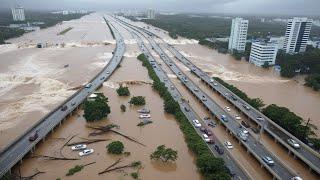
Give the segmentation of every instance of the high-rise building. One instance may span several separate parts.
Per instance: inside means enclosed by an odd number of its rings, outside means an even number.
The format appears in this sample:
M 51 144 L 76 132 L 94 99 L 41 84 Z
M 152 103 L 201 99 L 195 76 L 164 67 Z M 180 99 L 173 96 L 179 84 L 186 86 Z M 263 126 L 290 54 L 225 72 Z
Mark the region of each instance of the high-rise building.
M 15 21 L 25 21 L 25 16 L 23 7 L 19 6 L 17 6 L 11 9 L 14 22 Z
M 231 33 L 230 32 L 229 44 L 228 49 L 232 51 L 233 50 L 241 51 L 245 51 L 246 42 L 248 26 L 249 21 L 241 18 L 236 18 L 232 20 Z
M 290 54 L 302 52 L 305 52 L 311 29 L 312 25 L 312 19 L 308 19 L 307 17 L 298 18 L 300 17 L 295 17 L 291 19 L 290 18 L 287 24 L 287 27 L 285 35 L 284 49 L 286 53 L 290 53 Z
M 148 9 L 147 12 L 147 18 L 150 19 L 155 19 L 155 10 L 153 9 Z
M 276 43 L 272 42 L 253 42 L 251 48 L 250 56 L 249 58 L 249 62 L 254 64 L 257 66 L 261 66 L 265 64 L 266 63 L 269 65 L 274 65 L 275 63 L 277 53 L 278 49 L 278 45 Z

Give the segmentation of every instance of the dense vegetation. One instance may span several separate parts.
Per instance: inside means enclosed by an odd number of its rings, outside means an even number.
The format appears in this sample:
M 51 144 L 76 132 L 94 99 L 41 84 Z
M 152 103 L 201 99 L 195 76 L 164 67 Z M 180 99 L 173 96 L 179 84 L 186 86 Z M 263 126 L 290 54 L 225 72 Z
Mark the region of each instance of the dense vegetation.
M 302 74 L 307 74 L 320 73 L 320 49 L 317 49 L 308 47 L 306 52 L 292 55 L 284 53 L 283 51 L 279 51 L 277 56 L 277 60 L 276 64 L 279 64 L 281 68 L 281 76 L 288 77 L 292 77 L 296 75 L 296 70 Z
M 124 149 L 124 146 L 122 142 L 118 141 L 114 141 L 112 142 L 106 146 L 108 153 L 113 154 L 122 154 Z
M 146 104 L 145 99 L 145 97 L 141 96 L 134 96 L 130 99 L 129 104 L 137 105 L 140 106 L 141 105 L 145 105 Z
M 44 22 L 44 24 L 42 24 L 36 25 L 41 28 L 45 28 L 53 26 L 63 21 L 68 21 L 73 19 L 77 19 L 88 14 L 70 14 L 66 15 L 58 14 L 53 14 L 49 12 L 45 11 L 31 11 L 27 10 L 25 11 L 26 21 L 22 22 L 17 22 L 20 23 L 26 23 L 28 22 L 32 24 L 34 22 Z M 20 30 L 15 28 L 11 28 L 1 27 L 0 30 L 0 44 L 3 44 L 5 40 L 9 39 L 10 38 L 17 37 L 21 36 L 24 32 L 24 30 Z M 0 12 L 0 26 L 8 26 L 11 24 L 17 23 L 13 21 L 11 12 L 8 8 L 8 10 L 1 9 Z
M 125 87 L 121 86 L 116 90 L 119 96 L 129 96 L 130 95 L 130 91 L 129 91 L 128 87 Z
M 226 18 L 210 17 L 209 15 L 191 16 L 187 14 L 178 14 L 174 15 L 158 15 L 156 19 L 144 19 L 143 21 L 152 25 L 168 31 L 170 33 L 179 35 L 187 38 L 191 38 L 200 40 L 209 37 L 225 37 L 230 35 L 231 23 L 232 18 Z M 269 22 L 261 22 L 260 18 L 250 16 L 248 17 L 243 17 L 249 20 L 248 39 L 260 37 L 264 37 L 270 33 L 277 36 L 283 36 L 285 33 L 286 25 L 285 23 Z M 320 27 L 312 26 L 311 36 L 320 36 Z
M 197 133 L 192 126 L 179 107 L 179 105 L 172 97 L 168 91 L 164 83 L 160 81 L 160 80 L 153 69 L 151 65 L 148 61 L 144 54 L 140 54 L 138 57 L 139 60 L 142 61 L 142 65 L 146 67 L 148 71 L 149 76 L 153 81 L 153 87 L 160 95 L 164 100 L 164 106 L 169 105 L 173 107 L 173 109 L 165 109 L 167 113 L 174 115 L 180 126 L 181 131 L 184 133 L 184 137 L 188 147 L 197 157 L 197 166 L 200 171 L 205 179 L 206 180 L 217 180 L 222 178 L 225 180 L 231 179 L 226 170 L 225 169 L 224 161 L 222 159 L 214 157 L 207 145 Z M 217 161 L 220 163 L 213 163 Z M 206 171 L 201 171 L 206 169 Z
M 5 42 L 5 40 L 16 37 L 18 37 L 24 34 L 25 32 L 24 30 L 20 29 L 15 29 L 17 28 L 11 29 L 13 28 L 0 27 L 0 44 L 4 44 Z
M 69 170 L 67 174 L 66 175 L 66 176 L 70 176 L 76 173 L 81 171 L 84 167 L 83 165 L 76 165 L 76 166 L 70 169 Z
M 263 102 L 263 100 L 259 98 L 253 98 L 253 99 L 248 97 L 247 94 L 242 91 L 236 87 L 232 85 L 227 83 L 221 79 L 217 77 L 213 77 L 213 78 L 225 87 L 227 88 L 239 97 L 245 101 L 253 107 L 257 109 L 259 109 L 265 105 Z
M 308 142 L 308 140 L 312 139 L 312 141 L 316 142 L 317 140 L 320 144 L 320 139 L 316 139 L 310 137 L 315 135 L 315 134 L 311 128 L 315 126 L 311 124 L 307 125 L 301 123 L 304 123 L 303 119 L 292 112 L 288 109 L 287 108 L 278 106 L 274 104 L 271 104 L 262 110 L 263 113 L 273 121 L 299 139 L 304 142 Z M 315 145 L 315 149 L 319 149 L 316 144 Z
M 97 93 L 97 97 L 93 100 L 86 100 L 84 103 L 83 110 L 84 108 L 84 118 L 88 121 L 93 121 L 100 120 L 103 118 L 107 117 L 107 116 L 110 112 L 110 108 L 108 104 L 108 98 L 107 98 L 101 93 Z
M 313 74 L 306 77 L 305 80 L 306 81 L 305 85 L 311 87 L 316 91 L 320 90 L 320 73 L 316 74 Z
M 154 152 L 150 155 L 150 159 L 153 160 L 161 160 L 163 162 L 174 162 L 178 157 L 178 153 L 177 151 L 170 148 L 166 148 L 166 146 L 165 145 L 162 145 L 158 146 Z

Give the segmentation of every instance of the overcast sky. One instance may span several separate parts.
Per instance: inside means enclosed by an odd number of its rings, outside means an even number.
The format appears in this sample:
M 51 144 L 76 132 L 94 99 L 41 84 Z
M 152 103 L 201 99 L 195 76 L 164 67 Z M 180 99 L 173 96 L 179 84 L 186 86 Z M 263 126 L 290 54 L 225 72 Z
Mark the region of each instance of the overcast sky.
M 320 0 L 0 0 L 0 7 L 9 7 L 16 3 L 23 6 L 27 9 L 81 9 L 113 11 L 123 9 L 123 10 L 130 9 L 142 10 L 146 8 L 153 8 L 159 11 L 189 12 L 202 13 L 211 13 L 256 14 L 292 14 L 320 15 Z

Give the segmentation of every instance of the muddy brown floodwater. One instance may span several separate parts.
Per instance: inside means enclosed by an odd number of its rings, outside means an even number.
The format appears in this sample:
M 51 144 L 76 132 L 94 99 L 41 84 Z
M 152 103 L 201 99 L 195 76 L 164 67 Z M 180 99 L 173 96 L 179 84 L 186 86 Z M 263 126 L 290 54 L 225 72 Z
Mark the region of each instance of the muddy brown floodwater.
M 66 21 L 55 26 L 38 31 L 24 34 L 23 37 L 7 40 L 13 44 L 0 45 L 0 145 L 0 149 L 4 147 L 11 141 L 23 133 L 27 129 L 49 112 L 61 102 L 75 92 L 72 88 L 78 87 L 87 82 L 100 70 L 105 66 L 112 56 L 112 52 L 115 48 L 114 41 L 102 17 L 98 13 L 93 13 L 76 20 Z M 74 28 L 64 35 L 57 35 L 59 32 L 69 27 Z M 46 48 L 35 48 L 38 42 L 47 44 Z
M 137 111 L 140 107 L 129 106 L 128 102 L 131 97 L 119 97 L 116 92 L 119 83 L 126 81 L 152 82 L 147 75 L 147 71 L 135 57 L 125 57 L 121 65 L 99 91 L 104 93 L 109 100 L 109 104 L 111 108 L 111 112 L 106 119 L 95 123 L 90 123 L 90 125 L 105 125 L 110 123 L 114 123 L 120 125 L 119 131 L 136 139 L 146 145 L 146 147 L 141 146 L 115 134 L 108 134 L 99 136 L 93 138 L 107 138 L 111 141 L 98 143 L 87 145 L 95 150 L 94 154 L 87 156 L 75 161 L 52 161 L 41 159 L 25 159 L 21 165 L 16 167 L 16 173 L 20 167 L 23 176 L 28 176 L 37 170 L 47 172 L 38 176 L 34 179 L 54 179 L 58 178 L 67 179 L 132 179 L 130 173 L 136 171 L 129 168 L 124 170 L 124 172 L 115 172 L 99 175 L 98 172 L 102 171 L 120 157 L 124 157 L 107 154 L 106 145 L 114 140 L 119 140 L 123 142 L 125 147 L 125 151 L 131 152 L 130 156 L 123 158 L 122 164 L 127 164 L 133 161 L 141 161 L 143 166 L 139 172 L 141 179 L 191 179 L 189 180 L 201 179 L 201 175 L 198 172 L 195 163 L 194 155 L 188 149 L 178 125 L 174 118 L 163 111 L 163 101 L 159 95 L 153 90 L 150 84 L 140 83 L 128 85 L 131 94 L 136 96 L 140 95 L 146 97 L 146 107 L 151 108 L 151 119 L 153 123 L 142 127 L 138 127 L 139 120 Z M 35 154 L 59 156 L 59 149 L 66 140 L 56 139 L 70 137 L 76 133 L 78 137 L 73 140 L 78 141 L 80 136 L 87 138 L 91 130 L 86 127 L 86 122 L 82 116 L 84 111 L 79 110 L 71 117 L 66 120 L 55 132 L 51 134 L 44 143 L 40 143 L 37 148 Z M 178 158 L 175 164 L 166 165 L 160 162 L 152 162 L 149 157 L 156 147 L 163 144 L 178 151 Z M 82 171 L 72 176 L 65 176 L 68 170 L 76 165 L 85 164 L 92 162 L 97 163 L 84 168 Z M 70 157 L 79 157 L 76 152 L 72 152 L 69 146 L 62 151 L 65 156 Z M 139 52 L 136 45 L 127 45 L 127 54 L 138 54 Z M 121 112 L 120 107 L 121 103 L 127 106 L 126 112 Z

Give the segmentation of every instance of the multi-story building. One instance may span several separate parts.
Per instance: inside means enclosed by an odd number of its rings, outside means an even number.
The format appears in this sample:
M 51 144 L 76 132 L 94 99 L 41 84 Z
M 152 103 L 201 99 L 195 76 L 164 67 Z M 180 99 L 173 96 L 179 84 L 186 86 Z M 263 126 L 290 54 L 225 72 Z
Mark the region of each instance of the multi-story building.
M 25 21 L 25 19 L 24 8 L 20 6 L 15 6 L 17 7 L 11 8 L 13 19 L 15 21 Z
M 275 63 L 276 58 L 278 49 L 278 47 L 277 43 L 273 42 L 253 42 L 251 48 L 250 56 L 249 58 L 249 62 L 254 64 L 257 66 L 261 66 L 267 63 L 269 65 L 274 65 Z
M 155 19 L 155 10 L 153 9 L 148 9 L 147 12 L 147 18 L 150 19 Z
M 293 18 L 288 20 L 287 29 L 286 28 L 284 47 L 285 52 L 288 53 L 292 54 L 294 53 L 305 52 L 311 29 L 312 25 L 312 19 L 308 19 L 307 17 L 298 18 L 300 17 L 295 17 Z
M 249 21 L 241 18 L 236 18 L 232 20 L 231 33 L 230 32 L 229 44 L 228 49 L 231 51 L 235 50 L 240 51 L 245 51 L 246 42 L 247 36 L 248 25 Z

